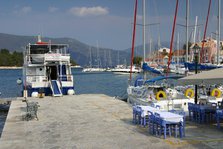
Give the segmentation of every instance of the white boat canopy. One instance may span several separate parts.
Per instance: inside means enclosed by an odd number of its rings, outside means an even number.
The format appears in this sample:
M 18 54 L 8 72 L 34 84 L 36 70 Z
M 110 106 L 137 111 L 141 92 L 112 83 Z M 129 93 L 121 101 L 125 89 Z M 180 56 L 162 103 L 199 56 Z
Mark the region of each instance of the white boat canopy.
M 219 69 L 215 69 L 207 71 L 206 71 L 193 75 L 182 78 L 178 80 L 178 84 L 181 85 L 210 85 L 219 84 L 223 84 L 223 68 L 217 68 Z

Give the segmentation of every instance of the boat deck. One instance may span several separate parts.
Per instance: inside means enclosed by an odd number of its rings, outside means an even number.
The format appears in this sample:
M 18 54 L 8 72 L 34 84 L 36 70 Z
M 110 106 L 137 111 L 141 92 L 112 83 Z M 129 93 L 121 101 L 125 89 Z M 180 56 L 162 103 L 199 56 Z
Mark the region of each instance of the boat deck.
M 167 140 L 150 135 L 146 128 L 132 124 L 132 110 L 131 106 L 124 102 L 101 94 L 87 94 L 83 95 L 79 95 L 58 97 L 45 97 L 40 99 L 34 98 L 28 99 L 31 101 L 38 101 L 40 106 L 38 112 L 39 121 L 35 120 L 27 121 L 23 119 L 26 109 L 26 103 L 21 101 L 21 98 L 16 101 L 12 101 L 0 142 L 0 149 L 27 149 L 32 148 L 36 149 L 45 148 L 53 149 L 62 148 L 72 149 L 81 148 L 126 148 L 130 149 L 141 148 L 163 148 L 167 149 L 180 148 L 223 148 L 223 131 L 216 128 L 216 126 L 198 125 L 188 123 L 186 130 L 186 138 L 182 139 L 171 137 L 167 137 Z

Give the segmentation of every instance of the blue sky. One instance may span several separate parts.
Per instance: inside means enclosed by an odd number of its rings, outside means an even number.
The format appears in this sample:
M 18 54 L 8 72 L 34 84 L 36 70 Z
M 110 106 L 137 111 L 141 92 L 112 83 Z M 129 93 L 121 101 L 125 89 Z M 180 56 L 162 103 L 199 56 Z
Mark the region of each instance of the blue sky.
M 134 0 L 0 0 L 1 3 L 0 8 L 0 32 L 5 33 L 21 35 L 29 35 L 34 36 L 38 34 L 49 37 L 71 37 L 87 44 L 95 46 L 98 40 L 99 46 L 109 48 L 120 50 L 131 47 L 132 24 Z M 162 41 L 170 41 L 172 26 L 176 0 L 146 0 L 147 4 L 146 6 L 147 10 L 146 15 L 147 23 L 160 23 L 160 25 L 147 27 L 146 36 L 148 42 L 151 37 L 153 42 L 157 42 L 158 36 L 160 36 Z M 207 9 L 209 0 L 190 0 L 190 25 L 194 25 L 196 14 L 198 17 L 198 24 L 204 24 L 207 12 Z M 208 35 L 217 30 L 216 24 L 217 8 L 217 0 L 212 0 L 212 7 L 209 25 L 208 28 Z M 179 0 L 179 9 L 177 23 L 181 24 L 185 24 L 185 16 L 186 0 Z M 138 45 L 142 43 L 142 27 L 138 26 L 137 29 L 136 44 Z M 179 31 L 181 42 L 185 42 L 185 28 L 177 26 L 176 33 Z M 138 15 L 137 19 L 138 23 L 142 23 L 142 0 L 139 0 Z M 204 26 L 200 26 L 201 35 L 202 37 Z M 190 32 L 193 30 L 190 27 Z

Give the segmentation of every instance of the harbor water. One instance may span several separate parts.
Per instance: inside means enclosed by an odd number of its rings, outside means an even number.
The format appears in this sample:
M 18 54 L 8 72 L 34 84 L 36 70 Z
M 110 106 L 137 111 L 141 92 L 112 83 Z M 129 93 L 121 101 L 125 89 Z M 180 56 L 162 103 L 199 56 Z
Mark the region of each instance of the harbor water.
M 82 72 L 82 69 L 72 69 L 72 73 L 74 78 L 75 93 L 78 94 L 105 94 L 113 97 L 117 96 L 121 96 L 125 94 L 126 92 L 126 87 L 127 89 L 129 75 L 128 74 L 124 75 L 116 75 L 110 72 L 87 73 Z M 0 91 L 1 93 L 0 98 L 14 98 L 20 96 L 21 96 L 22 89 L 22 85 L 18 85 L 15 81 L 19 78 L 22 78 L 22 69 L 0 69 Z

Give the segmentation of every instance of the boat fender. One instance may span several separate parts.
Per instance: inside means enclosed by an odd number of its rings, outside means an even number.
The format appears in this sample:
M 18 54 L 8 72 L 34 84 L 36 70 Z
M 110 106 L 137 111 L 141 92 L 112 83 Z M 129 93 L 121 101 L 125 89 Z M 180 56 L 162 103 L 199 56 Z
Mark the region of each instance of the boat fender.
M 185 95 L 187 97 L 193 98 L 194 97 L 194 93 L 193 89 L 189 88 L 187 90 L 186 88 Z
M 18 85 L 21 85 L 22 83 L 22 81 L 20 77 L 19 79 L 16 80 L 18 81 L 16 81 Z
M 167 97 L 165 92 L 163 91 L 158 91 L 156 95 L 156 98 L 159 102 L 160 98 L 166 98 Z
M 214 88 L 211 92 L 211 96 L 215 97 L 220 98 L 222 94 L 220 90 L 218 88 Z
M 74 95 L 75 93 L 75 91 L 73 89 L 69 89 L 67 92 L 68 95 Z
M 39 93 L 35 91 L 33 93 L 32 91 L 31 97 L 33 97 L 37 98 Z

